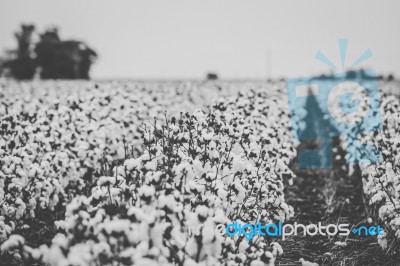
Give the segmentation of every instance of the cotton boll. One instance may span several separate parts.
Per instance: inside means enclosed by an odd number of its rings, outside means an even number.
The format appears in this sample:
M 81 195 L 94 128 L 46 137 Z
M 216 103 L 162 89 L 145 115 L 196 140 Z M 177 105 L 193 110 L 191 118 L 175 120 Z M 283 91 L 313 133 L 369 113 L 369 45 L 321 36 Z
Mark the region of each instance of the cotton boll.
M 265 266 L 265 263 L 259 260 L 253 260 L 250 264 L 250 266 Z
M 18 220 L 23 216 L 26 209 L 26 205 L 25 204 L 19 197 L 15 202 L 16 206 L 17 206 L 17 210 L 15 216 L 16 214 L 16 219 Z
M 198 246 L 196 240 L 194 238 L 190 238 L 187 243 L 185 247 L 185 250 L 190 257 L 195 258 L 196 255 L 198 251 Z
M 132 171 L 134 169 L 140 169 L 141 165 L 141 158 L 135 159 L 132 158 L 132 159 L 125 160 L 124 164 L 126 168 L 128 171 Z
M 152 171 L 156 171 L 157 167 L 157 160 L 153 159 L 153 160 L 146 162 L 147 163 L 143 166 L 147 169 L 145 170 Z
M 302 258 L 300 258 L 299 261 L 301 264 L 301 266 L 320 266 L 316 263 L 310 262 L 305 260 Z
M 169 195 L 165 196 L 166 195 L 162 195 L 159 197 L 160 207 L 162 208 L 166 207 L 167 208 L 171 211 L 174 211 L 177 205 L 177 204 L 173 195 Z
M 241 241 L 239 244 L 238 251 L 239 249 L 239 253 L 240 252 L 246 253 L 246 251 L 250 246 L 248 242 L 249 241 Z
M 281 245 L 277 242 L 272 242 L 271 245 L 273 249 L 273 253 L 275 257 L 280 256 L 283 254 L 283 250 Z
M 232 165 L 232 169 L 233 173 L 240 172 L 241 172 L 245 169 L 245 165 L 242 160 L 239 156 L 233 156 Z
M 18 235 L 11 235 L 8 240 L 1 244 L 0 249 L 2 253 L 9 251 L 11 251 L 14 249 L 20 248 L 21 247 L 25 244 L 25 240 L 22 236 Z
M 382 249 L 385 250 L 387 249 L 388 244 L 385 232 L 383 232 L 383 235 L 378 235 L 377 240 L 378 238 L 378 242 Z
M 86 266 L 90 265 L 90 261 L 92 260 L 91 247 L 88 245 L 80 244 L 76 244 L 78 245 L 73 246 L 69 249 L 68 260 L 70 264 L 80 266 Z
M 382 201 L 382 200 L 384 196 L 383 197 L 383 192 L 380 191 L 374 195 L 370 200 L 370 204 L 372 204 Z
M 64 230 L 68 227 L 67 226 L 66 222 L 61 220 L 62 221 L 55 221 L 54 223 L 57 229 L 60 230 L 60 229 Z
M 227 191 L 223 188 L 221 188 L 217 190 L 217 194 L 224 203 L 227 199 L 228 193 L 228 191 Z
M 198 214 L 199 218 L 202 218 L 203 219 L 207 217 L 208 216 L 209 208 L 203 205 L 200 205 L 196 207 L 196 213 Z
M 92 249 L 94 254 L 94 256 L 99 256 L 101 254 L 107 256 L 105 257 L 110 257 L 112 254 L 110 246 L 106 243 L 105 242 L 102 242 L 94 244 Z
M 204 133 L 203 135 L 203 139 L 206 141 L 211 141 L 213 137 L 213 133 Z
M 199 266 L 199 264 L 192 259 L 190 258 L 186 258 L 184 262 L 183 266 Z
M 99 186 L 106 186 L 113 185 L 116 183 L 116 179 L 115 177 L 103 176 L 102 176 L 98 179 L 97 184 Z

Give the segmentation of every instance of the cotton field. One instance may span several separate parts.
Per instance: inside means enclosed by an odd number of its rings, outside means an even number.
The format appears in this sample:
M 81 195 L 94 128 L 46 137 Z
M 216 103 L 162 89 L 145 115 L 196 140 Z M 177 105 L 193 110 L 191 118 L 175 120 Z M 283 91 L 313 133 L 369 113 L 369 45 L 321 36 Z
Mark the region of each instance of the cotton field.
M 245 223 L 268 223 L 296 221 L 296 212 L 287 200 L 286 191 L 296 184 L 297 173 L 295 163 L 299 143 L 292 138 L 292 128 L 299 125 L 290 121 L 285 82 L 66 82 L 62 81 L 34 82 L 19 82 L 3 81 L 0 85 L 0 169 L 0 260 L 9 265 L 90 266 L 99 265 L 178 265 L 182 266 L 207 265 L 278 265 L 281 255 L 293 252 L 282 247 L 280 238 L 255 237 L 249 241 L 240 236 L 230 237 L 210 233 L 206 230 L 188 231 L 199 225 L 214 227 L 238 221 Z M 400 229 L 399 201 L 400 185 L 398 159 L 400 102 L 396 96 L 381 94 L 381 107 L 384 127 L 382 131 L 373 136 L 364 136 L 383 150 L 384 163 L 360 167 L 365 200 L 371 214 L 369 218 L 385 227 L 385 236 L 375 237 L 374 241 L 382 250 L 396 252 Z M 297 265 L 315 265 L 301 257 Z

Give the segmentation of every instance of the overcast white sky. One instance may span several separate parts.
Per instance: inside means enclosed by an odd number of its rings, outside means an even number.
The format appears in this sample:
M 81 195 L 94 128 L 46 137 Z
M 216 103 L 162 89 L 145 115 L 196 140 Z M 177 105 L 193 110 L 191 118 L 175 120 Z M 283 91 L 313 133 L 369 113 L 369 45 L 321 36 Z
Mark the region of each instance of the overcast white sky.
M 274 77 L 285 76 L 301 76 L 328 70 L 330 69 L 313 58 L 318 50 L 327 55 L 331 60 L 340 65 L 340 61 L 337 38 L 349 38 L 348 60 L 349 64 L 369 47 L 375 55 L 362 66 L 373 67 L 377 72 L 386 74 L 392 72 L 400 77 L 400 2 L 395 0 L 388 1 L 342 0 L 328 1 L 312 0 L 285 0 L 281 1 L 253 0 L 249 1 L 237 0 L 203 0 L 199 1 L 179 0 L 120 0 L 116 1 L 90 0 L 38 0 L 34 1 L 22 0 L 0 0 L 0 49 L 15 47 L 13 34 L 21 22 L 34 23 L 41 32 L 50 24 L 59 25 L 61 37 L 81 39 L 86 41 L 101 55 L 91 74 L 95 78 L 201 78 L 209 71 L 217 72 L 223 78 L 264 78 L 270 75 Z

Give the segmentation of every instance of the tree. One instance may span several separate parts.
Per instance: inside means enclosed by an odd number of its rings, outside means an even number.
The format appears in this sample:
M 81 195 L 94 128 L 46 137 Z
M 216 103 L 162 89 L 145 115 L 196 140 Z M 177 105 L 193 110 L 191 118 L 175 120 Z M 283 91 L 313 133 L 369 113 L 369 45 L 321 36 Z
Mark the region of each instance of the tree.
M 97 58 L 97 53 L 83 42 L 73 40 L 63 41 L 59 36 L 57 28 L 51 28 L 40 35 L 40 41 L 35 44 L 31 43 L 35 28 L 33 25 L 21 25 L 21 31 L 15 34 L 18 44 L 18 49 L 11 52 L 8 60 L 6 60 L 0 67 L 0 72 L 5 73 L 5 69 L 9 69 L 13 78 L 20 79 L 32 79 L 39 69 L 41 79 L 89 79 L 90 67 Z

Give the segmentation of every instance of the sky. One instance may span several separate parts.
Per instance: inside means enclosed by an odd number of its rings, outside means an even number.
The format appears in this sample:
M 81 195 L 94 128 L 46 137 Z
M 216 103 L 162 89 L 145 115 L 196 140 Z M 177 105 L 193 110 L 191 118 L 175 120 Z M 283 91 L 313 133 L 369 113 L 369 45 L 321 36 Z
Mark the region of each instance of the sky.
M 13 35 L 21 23 L 34 23 L 40 33 L 49 26 L 58 25 L 62 39 L 76 39 L 85 41 L 99 53 L 100 57 L 92 69 L 92 77 L 100 79 L 125 78 L 134 79 L 196 79 L 203 78 L 207 72 L 215 72 L 222 78 L 229 79 L 293 77 L 307 76 L 330 71 L 330 68 L 315 59 L 315 54 L 319 51 L 323 53 L 334 63 L 341 66 L 338 39 L 348 39 L 347 64 L 351 65 L 365 50 L 371 49 L 374 55 L 362 64 L 362 67 L 369 67 L 382 74 L 394 73 L 398 78 L 400 74 L 400 1 L 396 0 L 334 0 L 274 0 L 252 0 L 248 1 L 238 0 L 120 0 L 116 1 L 106 0 L 0 0 L 0 49 L 16 47 Z

